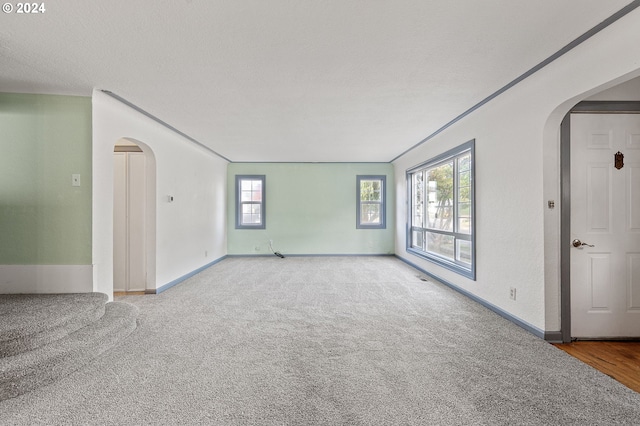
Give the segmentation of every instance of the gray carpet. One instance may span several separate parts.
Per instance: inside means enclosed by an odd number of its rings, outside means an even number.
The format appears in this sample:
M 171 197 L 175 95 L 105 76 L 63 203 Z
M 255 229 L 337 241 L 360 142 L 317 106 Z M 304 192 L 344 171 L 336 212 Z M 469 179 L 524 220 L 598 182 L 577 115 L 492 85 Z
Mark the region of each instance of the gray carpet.
M 145 424 L 289 425 L 380 425 L 384 424 L 467 425 L 589 425 L 640 424 L 640 395 L 438 283 L 420 281 L 419 273 L 392 257 L 294 258 L 230 258 L 162 294 L 118 298 L 140 307 L 140 326 L 125 341 L 90 364 L 53 384 L 0 403 L 0 425 L 62 424 L 140 425 Z
M 105 311 L 105 304 L 108 300 L 107 295 L 100 293 L 82 293 L 80 294 L 22 294 L 0 295 L 0 357 L 6 357 L 34 349 L 60 339 L 101 318 Z
M 77 370 L 117 344 L 135 329 L 138 310 L 136 306 L 121 302 L 109 302 L 106 294 L 94 293 L 79 293 L 81 294 L 0 295 L 0 401 L 12 398 L 48 384 Z

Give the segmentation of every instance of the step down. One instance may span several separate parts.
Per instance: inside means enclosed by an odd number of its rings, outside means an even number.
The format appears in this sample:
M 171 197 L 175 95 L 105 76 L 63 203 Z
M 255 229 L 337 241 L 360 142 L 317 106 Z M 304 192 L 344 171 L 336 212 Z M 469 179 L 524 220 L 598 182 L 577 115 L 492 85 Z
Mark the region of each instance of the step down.
M 108 298 L 106 294 L 98 293 L 80 293 L 76 294 L 32 294 L 0 295 L 0 357 L 11 356 L 37 348 L 62 338 L 97 320 L 103 316 Z
M 130 304 L 119 302 L 110 302 L 105 305 L 104 315 L 98 320 L 87 325 L 64 337 L 32 350 L 7 357 L 0 358 L 0 401 L 17 396 L 41 386 L 48 384 L 67 375 L 80 368 L 107 350 L 113 347 L 132 332 L 137 325 L 138 308 Z

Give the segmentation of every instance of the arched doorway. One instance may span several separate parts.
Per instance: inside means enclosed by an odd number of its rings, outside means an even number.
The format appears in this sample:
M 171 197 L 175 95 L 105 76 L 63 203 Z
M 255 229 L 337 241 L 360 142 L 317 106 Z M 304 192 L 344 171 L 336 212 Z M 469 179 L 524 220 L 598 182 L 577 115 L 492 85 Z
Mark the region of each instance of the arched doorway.
M 113 243 L 113 284 L 114 292 L 154 292 L 155 286 L 155 174 L 155 160 L 152 150 L 146 145 L 133 139 L 123 138 L 116 142 L 113 153 L 114 179 L 114 193 L 113 216 L 114 220 Z
M 562 341 L 568 342 L 576 338 L 590 339 L 639 338 L 636 322 L 640 314 L 640 301 L 637 296 L 640 286 L 636 257 L 638 241 L 637 234 L 624 227 L 638 215 L 635 199 L 633 168 L 639 167 L 636 160 L 630 161 L 625 171 L 615 167 L 613 152 L 619 149 L 635 156 L 638 148 L 633 132 L 614 124 L 622 119 L 637 123 L 640 106 L 640 90 L 630 96 L 627 86 L 618 86 L 582 101 L 569 110 L 562 123 L 560 135 L 562 179 L 561 250 L 561 319 Z M 624 253 L 628 248 L 615 247 L 624 239 L 631 240 L 637 247 L 631 253 Z M 582 160 L 584 152 L 595 154 L 599 160 Z M 598 217 L 601 223 L 598 229 L 587 225 L 595 223 Z M 630 81 L 640 89 L 640 78 Z M 616 87 L 625 87 L 628 91 L 623 95 Z M 581 139 L 576 139 L 576 129 L 580 129 Z M 614 177 L 620 181 L 613 186 Z M 624 140 L 615 143 L 619 138 L 621 134 Z

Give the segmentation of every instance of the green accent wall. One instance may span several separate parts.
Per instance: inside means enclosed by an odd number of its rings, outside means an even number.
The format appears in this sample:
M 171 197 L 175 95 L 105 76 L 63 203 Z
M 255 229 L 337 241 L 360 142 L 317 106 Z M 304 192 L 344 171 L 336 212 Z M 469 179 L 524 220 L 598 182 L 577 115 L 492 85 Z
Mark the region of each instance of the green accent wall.
M 84 265 L 91 264 L 91 207 L 92 121 L 91 98 L 65 96 L 0 93 L 0 265 Z M 72 174 L 80 174 L 80 187 L 72 187 Z
M 395 192 L 393 165 L 386 163 L 229 163 L 228 168 L 228 255 L 271 255 L 268 243 L 271 238 L 275 250 L 285 254 L 393 254 L 395 222 L 394 212 Z M 235 175 L 266 175 L 266 230 L 235 229 L 236 206 L 235 193 Z M 387 189 L 386 229 L 356 229 L 356 175 L 386 175 Z

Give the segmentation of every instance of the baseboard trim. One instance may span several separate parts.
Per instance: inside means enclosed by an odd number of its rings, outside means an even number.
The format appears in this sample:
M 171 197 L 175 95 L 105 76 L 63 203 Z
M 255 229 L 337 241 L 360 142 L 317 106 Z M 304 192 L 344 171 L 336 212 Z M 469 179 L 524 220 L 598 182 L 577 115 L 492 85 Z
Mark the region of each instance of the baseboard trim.
M 429 272 L 412 262 L 397 255 L 395 257 L 412 267 L 452 289 L 460 293 L 485 307 L 536 336 L 547 341 L 547 337 L 552 338 L 556 338 L 556 333 L 559 337 L 561 332 L 546 332 L 538 328 L 489 302 L 457 286 L 433 273 Z
M 393 257 L 396 255 L 394 254 L 383 253 L 379 254 L 373 254 L 369 253 L 363 254 L 338 254 L 340 253 L 332 254 L 298 254 L 282 253 L 285 257 Z M 226 256 L 229 258 L 254 257 L 276 257 L 275 254 L 270 253 L 268 254 L 232 254 Z
M 195 275 L 216 264 L 228 257 L 225 255 L 209 263 L 178 278 L 162 286 L 155 289 L 147 290 L 146 289 L 145 293 L 150 294 L 159 294 L 179 284 L 189 278 Z
M 84 293 L 93 291 L 93 265 L 0 265 L 0 294 L 40 294 L 63 293 Z
M 562 332 L 560 331 L 546 331 L 544 335 L 544 340 L 548 341 L 550 343 L 563 343 L 563 339 Z

